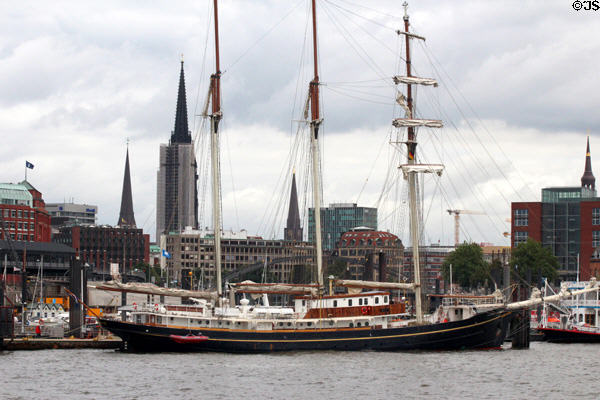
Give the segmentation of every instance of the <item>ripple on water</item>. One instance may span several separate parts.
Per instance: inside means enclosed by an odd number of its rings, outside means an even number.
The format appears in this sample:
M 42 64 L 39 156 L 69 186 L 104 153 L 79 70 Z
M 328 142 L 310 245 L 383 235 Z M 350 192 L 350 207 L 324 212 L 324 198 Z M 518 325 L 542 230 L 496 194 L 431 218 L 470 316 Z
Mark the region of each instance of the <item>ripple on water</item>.
M 600 391 L 600 384 L 596 376 L 598 347 L 593 345 L 577 345 L 563 346 L 537 342 L 527 351 L 492 351 L 386 353 L 382 352 L 306 352 L 252 355 L 220 354 L 129 354 L 106 350 L 58 350 L 0 353 L 0 376 L 4 377 L 0 390 L 0 399 L 54 399 L 70 397 L 81 399 L 160 399 L 171 398 L 194 399 L 228 399 L 235 397 L 270 399 L 296 399 L 317 398 L 340 399 L 366 397 L 370 399 L 405 398 L 459 398 L 470 399 L 493 398 L 568 398 L 573 397 L 595 399 Z

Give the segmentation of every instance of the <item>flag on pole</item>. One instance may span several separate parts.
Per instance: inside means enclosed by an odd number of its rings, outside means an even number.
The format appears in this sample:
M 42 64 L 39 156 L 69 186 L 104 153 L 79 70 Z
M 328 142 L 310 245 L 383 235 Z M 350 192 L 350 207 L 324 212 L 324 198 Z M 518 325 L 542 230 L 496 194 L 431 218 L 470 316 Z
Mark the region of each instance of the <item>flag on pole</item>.
M 26 161 L 26 168 L 33 169 L 34 167 L 34 165 L 28 161 Z
M 169 253 L 164 249 L 162 251 L 163 258 L 164 256 L 165 258 L 169 259 L 171 258 L 171 254 Z

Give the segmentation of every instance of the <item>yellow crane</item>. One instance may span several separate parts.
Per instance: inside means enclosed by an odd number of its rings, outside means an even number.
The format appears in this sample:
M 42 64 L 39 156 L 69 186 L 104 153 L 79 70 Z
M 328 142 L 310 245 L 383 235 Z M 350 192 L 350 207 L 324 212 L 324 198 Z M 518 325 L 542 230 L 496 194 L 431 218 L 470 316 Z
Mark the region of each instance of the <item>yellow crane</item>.
M 458 246 L 460 242 L 459 238 L 460 224 L 460 215 L 463 214 L 481 215 L 485 215 L 485 213 L 479 211 L 451 209 L 446 210 L 449 214 L 450 215 L 454 215 L 455 223 L 455 246 Z

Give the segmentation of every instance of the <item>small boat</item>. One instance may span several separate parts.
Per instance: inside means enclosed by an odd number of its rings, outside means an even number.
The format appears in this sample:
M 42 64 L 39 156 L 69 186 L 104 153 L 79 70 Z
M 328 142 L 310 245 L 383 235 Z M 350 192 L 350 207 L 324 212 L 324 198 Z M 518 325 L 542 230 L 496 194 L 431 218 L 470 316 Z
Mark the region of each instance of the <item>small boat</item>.
M 180 335 L 172 335 L 174 334 L 168 336 L 174 342 L 180 344 L 196 344 L 204 342 L 210 339 L 206 336 L 198 334 L 197 335 L 193 334 L 189 334 L 184 336 Z
M 595 292 L 585 293 L 570 299 L 562 300 L 557 307 L 554 307 L 554 311 L 550 311 L 549 305 L 545 306 L 542 318 L 537 330 L 544 334 L 546 340 L 550 342 L 561 343 L 600 343 L 600 295 L 598 291 Z M 571 290 L 577 290 L 589 285 L 589 282 L 566 282 L 565 286 Z

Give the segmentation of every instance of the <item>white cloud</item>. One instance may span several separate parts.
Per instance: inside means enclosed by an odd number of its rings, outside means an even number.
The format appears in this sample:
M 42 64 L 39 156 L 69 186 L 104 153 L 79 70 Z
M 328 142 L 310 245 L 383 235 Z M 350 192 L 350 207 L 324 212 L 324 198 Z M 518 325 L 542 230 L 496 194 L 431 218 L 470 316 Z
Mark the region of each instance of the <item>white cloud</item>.
M 158 144 L 167 142 L 173 128 L 180 53 L 184 53 L 190 128 L 200 122 L 193 114 L 202 108 L 210 74 L 214 68 L 210 2 L 149 3 L 108 1 L 101 4 L 81 2 L 36 3 L 2 2 L 0 13 L 0 182 L 21 180 L 25 158 L 37 165 L 28 177 L 50 203 L 67 199 L 99 205 L 99 223 L 114 224 L 119 211 L 126 138 L 131 138 L 130 155 L 136 221 L 148 232 L 154 232 Z M 413 29 L 427 37 L 426 51 L 444 67 L 430 68 L 420 45 L 414 47 L 414 67 L 419 75 L 439 77 L 442 88 L 417 90 L 420 114 L 444 119 L 448 128 L 438 134 L 422 132 L 422 153 L 432 162 L 441 160 L 448 166 L 439 188 L 430 178 L 425 200 L 428 228 L 427 240 L 452 243 L 453 219 L 444 211 L 448 208 L 482 210 L 490 216 L 464 216 L 464 236 L 476 241 L 507 242 L 497 234 L 507 229 L 502 219 L 508 217 L 510 201 L 538 200 L 541 186 L 577 185 L 583 170 L 585 135 L 590 128 L 592 151 L 594 155 L 598 126 L 598 63 L 600 28 L 593 12 L 575 12 L 567 2 L 535 2 L 422 1 L 409 8 Z M 225 117 L 222 148 L 224 226 L 247 229 L 253 233 L 280 236 L 287 209 L 289 167 L 287 160 L 295 130 L 290 120 L 298 117 L 312 72 L 307 2 L 221 1 L 220 5 L 222 85 Z M 319 2 L 319 60 L 325 121 L 323 154 L 324 202 L 356 201 L 365 206 L 376 205 L 391 159 L 387 141 L 395 96 L 389 78 L 396 72 L 398 61 L 392 53 L 403 46 L 392 30 L 402 27 L 402 10 L 397 1 L 333 2 Z M 380 226 L 402 234 L 406 229 L 405 215 L 391 216 L 395 198 L 391 193 L 381 199 Z M 300 191 L 305 190 L 306 169 L 297 164 Z M 428 195 L 442 191 L 441 201 L 428 203 Z M 482 118 L 493 140 L 476 118 Z M 207 204 L 204 221 L 208 221 L 210 208 Z

